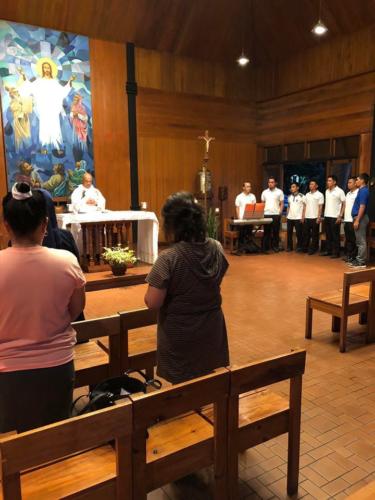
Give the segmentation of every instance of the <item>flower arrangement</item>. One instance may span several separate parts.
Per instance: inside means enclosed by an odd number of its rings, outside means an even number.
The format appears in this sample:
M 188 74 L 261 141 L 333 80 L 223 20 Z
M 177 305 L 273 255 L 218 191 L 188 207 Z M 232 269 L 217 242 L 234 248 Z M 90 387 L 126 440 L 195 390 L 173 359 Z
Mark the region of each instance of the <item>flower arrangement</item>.
M 104 247 L 104 251 L 102 254 L 103 260 L 111 266 L 114 267 L 125 267 L 129 264 L 134 264 L 137 260 L 134 250 L 133 250 L 128 247 L 123 248 L 119 245 L 112 248 Z

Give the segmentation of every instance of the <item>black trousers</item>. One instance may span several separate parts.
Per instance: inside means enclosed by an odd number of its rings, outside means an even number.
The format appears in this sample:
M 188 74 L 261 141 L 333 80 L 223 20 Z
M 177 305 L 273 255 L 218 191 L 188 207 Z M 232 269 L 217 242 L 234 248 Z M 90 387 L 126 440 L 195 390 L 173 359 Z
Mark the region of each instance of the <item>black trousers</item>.
M 72 361 L 66 364 L 55 367 L 0 373 L 0 433 L 12 431 L 22 432 L 62 420 L 70 417 L 74 383 L 74 365 Z
M 324 225 L 326 237 L 326 250 L 329 254 L 338 255 L 340 252 L 340 229 L 341 225 L 336 223 L 337 218 L 329 217 L 324 217 Z
M 357 253 L 356 237 L 355 232 L 353 225 L 353 222 L 345 222 L 344 224 L 345 238 L 345 252 L 348 257 L 353 259 L 356 257 Z
M 305 251 L 316 252 L 319 247 L 319 224 L 317 223 L 317 219 L 305 219 L 303 226 L 303 248 Z
M 287 247 L 289 250 L 293 250 L 293 231 L 295 227 L 296 232 L 297 242 L 297 249 L 298 249 L 302 248 L 303 244 L 303 226 L 301 220 L 297 220 L 287 219 Z
M 264 224 L 263 250 L 269 250 L 270 248 L 275 249 L 279 249 L 279 236 L 281 219 L 280 215 L 265 215 L 266 218 L 272 218 L 273 222 L 270 224 Z

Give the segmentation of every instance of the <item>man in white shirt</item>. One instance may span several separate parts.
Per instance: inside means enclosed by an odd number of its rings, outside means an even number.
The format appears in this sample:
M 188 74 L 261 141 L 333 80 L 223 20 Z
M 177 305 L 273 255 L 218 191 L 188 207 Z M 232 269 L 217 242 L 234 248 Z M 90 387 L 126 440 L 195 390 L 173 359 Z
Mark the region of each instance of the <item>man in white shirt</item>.
M 351 214 L 354 202 L 358 193 L 358 189 L 356 185 L 356 177 L 350 177 L 348 180 L 347 186 L 349 190 L 346 195 L 344 218 L 345 244 L 345 249 L 346 257 L 343 259 L 347 262 L 355 261 L 357 253 L 357 249 L 355 231 L 353 225 L 353 218 Z
M 243 219 L 245 211 L 246 205 L 252 204 L 256 204 L 256 199 L 255 195 L 251 193 L 251 183 L 246 180 L 243 184 L 243 192 L 238 195 L 235 200 L 236 216 L 237 219 Z M 244 247 L 249 240 L 253 228 L 249 225 L 245 226 L 239 226 L 239 243 L 238 247 L 237 255 L 241 255 L 244 251 Z
M 326 250 L 319 255 L 324 256 L 331 256 L 331 258 L 339 258 L 340 254 L 340 230 L 345 208 L 345 194 L 343 190 L 337 186 L 337 178 L 334 174 L 327 177 L 327 187 L 325 195 L 324 223 L 326 238 Z
M 311 255 L 315 254 L 318 250 L 319 246 L 319 228 L 321 221 L 322 210 L 324 203 L 324 196 L 318 189 L 318 184 L 316 180 L 310 180 L 309 187 L 310 191 L 305 196 L 305 217 L 303 221 L 303 227 L 304 238 L 303 247 L 303 251 Z
M 244 214 L 246 205 L 252 204 L 256 204 L 256 199 L 255 195 L 251 191 L 251 187 L 252 187 L 250 182 L 247 181 L 243 183 L 243 192 L 238 195 L 235 200 L 236 214 L 236 219 L 243 219 Z
M 303 245 L 302 236 L 302 220 L 304 220 L 305 214 L 305 199 L 304 195 L 299 192 L 299 183 L 293 182 L 290 188 L 291 193 L 288 198 L 287 221 L 287 252 L 293 251 L 293 231 L 295 227 L 296 233 L 297 241 L 297 245 L 296 252 L 302 252 L 302 243 Z
M 98 189 L 93 186 L 93 180 L 91 174 L 85 173 L 82 178 L 82 184 L 77 187 L 73 192 L 71 196 L 71 202 L 73 206 L 73 210 L 76 212 L 85 213 L 94 211 L 99 210 L 104 210 L 106 201 L 105 199 Z
M 261 195 L 261 199 L 265 204 L 264 214 L 266 218 L 272 218 L 273 222 L 270 224 L 265 224 L 264 227 L 263 249 L 266 253 L 271 247 L 275 253 L 280 251 L 279 242 L 279 237 L 281 217 L 284 205 L 284 196 L 283 191 L 277 188 L 277 183 L 275 177 L 269 177 L 268 182 L 268 189 L 264 190 Z

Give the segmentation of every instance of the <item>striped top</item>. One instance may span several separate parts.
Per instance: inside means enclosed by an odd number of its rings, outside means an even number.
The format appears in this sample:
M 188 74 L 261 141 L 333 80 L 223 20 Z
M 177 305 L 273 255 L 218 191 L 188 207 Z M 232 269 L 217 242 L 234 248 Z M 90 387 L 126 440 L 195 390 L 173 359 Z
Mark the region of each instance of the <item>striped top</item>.
M 216 368 L 229 365 L 229 357 L 226 327 L 221 305 L 220 283 L 229 265 L 218 241 L 209 238 L 202 242 L 196 243 L 180 242 L 160 254 L 146 280 L 153 287 L 167 290 L 165 301 L 159 313 L 157 336 L 157 374 L 172 383 L 182 382 L 208 373 Z

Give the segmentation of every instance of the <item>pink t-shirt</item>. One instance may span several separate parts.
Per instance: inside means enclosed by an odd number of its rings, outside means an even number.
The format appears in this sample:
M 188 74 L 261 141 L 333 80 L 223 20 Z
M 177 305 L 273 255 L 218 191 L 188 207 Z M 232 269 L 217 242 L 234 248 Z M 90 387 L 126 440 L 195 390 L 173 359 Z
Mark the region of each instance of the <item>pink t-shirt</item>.
M 67 251 L 36 246 L 27 248 L 13 247 L 0 251 L 0 372 L 25 370 L 58 366 L 73 360 L 73 347 L 76 341 L 76 334 L 71 324 L 68 306 L 72 295 L 75 289 L 84 286 L 86 280 L 74 255 Z

